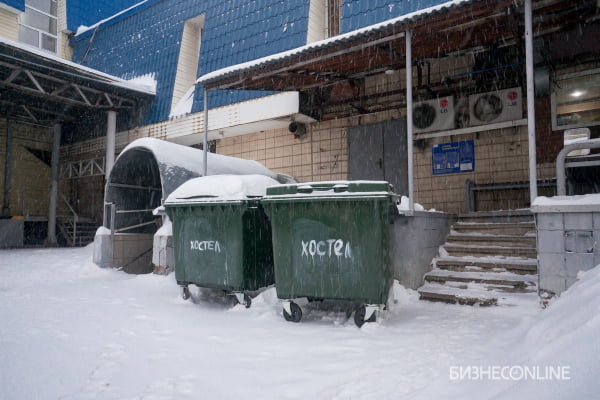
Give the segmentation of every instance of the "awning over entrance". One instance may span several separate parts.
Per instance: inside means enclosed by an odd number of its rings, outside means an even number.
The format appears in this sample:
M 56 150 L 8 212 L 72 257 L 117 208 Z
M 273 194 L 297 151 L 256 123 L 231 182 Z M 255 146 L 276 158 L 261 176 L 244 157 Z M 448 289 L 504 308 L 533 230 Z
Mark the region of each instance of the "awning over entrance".
M 15 120 L 48 126 L 69 121 L 76 121 L 79 116 L 90 111 L 125 110 L 133 110 L 155 94 L 153 89 L 112 76 L 65 60 L 48 53 L 0 37 L 0 116 Z
M 306 91 L 316 87 L 325 87 L 405 67 L 405 31 L 412 31 L 412 59 L 417 60 L 443 57 L 458 52 L 482 50 L 491 47 L 501 47 L 517 43 L 524 37 L 523 6 L 520 2 L 481 0 L 455 0 L 364 28 L 288 51 L 212 72 L 199 78 L 197 82 L 207 89 L 289 90 Z M 535 37 L 570 29 L 583 20 L 588 22 L 598 19 L 596 0 L 545 0 L 533 2 L 533 28 Z

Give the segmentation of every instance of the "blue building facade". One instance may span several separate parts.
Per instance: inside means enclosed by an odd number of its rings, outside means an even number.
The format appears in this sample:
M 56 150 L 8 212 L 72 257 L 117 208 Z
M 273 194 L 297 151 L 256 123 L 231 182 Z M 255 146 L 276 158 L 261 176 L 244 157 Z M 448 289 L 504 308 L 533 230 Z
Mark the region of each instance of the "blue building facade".
M 139 0 L 96 0 L 92 1 L 88 0 L 67 0 L 67 28 L 72 32 L 76 32 L 80 26 L 90 26 L 102 20 L 129 8 L 139 2 Z
M 15 9 L 20 11 L 24 11 L 25 9 L 25 0 L 6 0 L 1 2 Z
M 186 21 L 200 15 L 205 16 L 198 68 L 199 75 L 218 69 L 300 46 L 306 43 L 309 2 L 304 0 L 278 1 L 257 0 L 253 1 L 235 0 L 222 1 L 216 0 L 201 2 L 186 0 L 149 0 L 130 12 L 119 16 L 99 26 L 97 30 L 90 30 L 73 38 L 73 61 L 125 79 L 151 74 L 157 82 L 157 94 L 149 112 L 147 122 L 152 123 L 168 119 L 183 31 Z M 263 96 L 264 92 L 245 92 L 234 91 L 216 93 L 211 96 L 210 108 Z M 202 92 L 198 89 L 192 111 L 197 111 L 203 108 Z
M 341 33 L 345 33 L 407 14 L 445 3 L 448 0 L 344 0 L 341 25 Z
M 157 82 L 156 97 L 149 111 L 146 122 L 153 123 L 166 120 L 169 116 L 182 35 L 185 22 L 200 15 L 205 17 L 197 72 L 198 76 L 223 68 L 305 45 L 307 40 L 310 0 L 212 0 L 200 2 L 189 0 L 148 0 L 88 31 L 74 37 L 72 43 L 74 48 L 73 61 L 125 79 L 151 74 Z M 441 0 L 394 1 L 390 0 L 345 0 L 342 6 L 341 27 L 342 33 L 370 25 L 420 9 L 445 2 Z M 265 92 L 239 91 L 218 91 L 210 95 L 209 108 L 235 103 L 270 94 Z M 197 88 L 191 112 L 203 110 L 202 91 Z

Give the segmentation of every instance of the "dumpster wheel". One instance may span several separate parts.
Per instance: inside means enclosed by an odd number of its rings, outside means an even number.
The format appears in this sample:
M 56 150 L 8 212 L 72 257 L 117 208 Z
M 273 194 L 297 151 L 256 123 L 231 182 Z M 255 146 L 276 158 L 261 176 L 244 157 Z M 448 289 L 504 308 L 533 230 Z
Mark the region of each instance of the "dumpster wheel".
M 235 300 L 234 301 L 245 306 L 247 309 L 251 307 L 252 302 L 251 298 L 248 294 L 244 293 L 235 292 L 234 295 Z
M 183 300 L 188 300 L 191 296 L 191 294 L 188 286 L 186 284 L 185 286 L 181 286 L 181 295 Z
M 292 301 L 293 302 L 289 302 L 289 306 L 290 312 L 286 311 L 286 308 L 284 304 L 283 313 L 284 319 L 289 322 L 296 322 L 296 323 L 300 321 L 302 317 L 302 311 L 300 307 L 296 303 Z
M 365 305 L 360 305 L 357 309 L 354 314 L 354 321 L 355 323 L 359 328 L 363 326 L 365 322 L 376 322 L 376 316 L 375 312 L 372 312 L 371 316 L 367 319 L 365 321 L 365 315 L 366 317 L 367 310 Z

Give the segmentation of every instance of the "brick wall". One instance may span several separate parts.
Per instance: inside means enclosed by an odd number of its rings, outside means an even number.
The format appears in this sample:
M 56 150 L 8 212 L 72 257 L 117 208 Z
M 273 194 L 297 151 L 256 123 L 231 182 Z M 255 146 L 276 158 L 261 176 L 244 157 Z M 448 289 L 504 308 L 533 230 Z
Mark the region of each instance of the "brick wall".
M 11 173 L 9 199 L 11 216 L 47 216 L 49 207 L 49 197 L 51 182 L 51 172 L 50 167 L 26 149 L 27 147 L 48 152 L 52 152 L 52 133 L 46 128 L 23 124 L 12 124 Z M 5 119 L 0 119 L 0 196 L 3 196 L 6 153 L 7 124 Z M 57 210 L 58 215 L 68 215 L 69 211 L 59 195 Z M 59 193 L 68 193 L 68 182 L 59 181 Z

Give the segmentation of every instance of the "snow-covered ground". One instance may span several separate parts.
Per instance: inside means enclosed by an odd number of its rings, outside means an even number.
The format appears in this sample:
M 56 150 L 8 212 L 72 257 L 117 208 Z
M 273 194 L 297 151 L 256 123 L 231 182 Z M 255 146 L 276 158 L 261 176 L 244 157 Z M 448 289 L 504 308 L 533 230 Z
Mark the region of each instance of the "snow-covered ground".
M 255 299 L 251 308 L 229 306 L 226 299 L 208 290 L 193 290 L 194 302 L 181 300 L 174 276 L 132 276 L 119 271 L 100 269 L 91 262 L 92 248 L 0 250 L 0 398 L 4 400 L 43 399 L 402 399 L 597 399 L 600 387 L 600 267 L 587 272 L 578 283 L 543 310 L 536 304 L 522 304 L 517 307 L 469 307 L 419 301 L 416 293 L 395 284 L 396 304 L 376 322 L 359 329 L 343 312 L 308 310 L 299 324 L 284 321 L 274 288 L 268 289 Z M 537 376 L 525 379 L 526 368 Z

